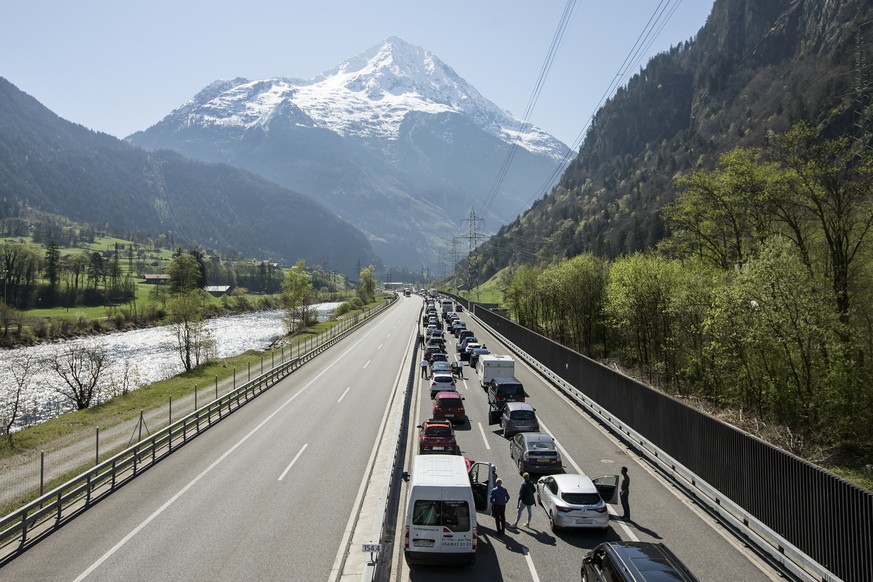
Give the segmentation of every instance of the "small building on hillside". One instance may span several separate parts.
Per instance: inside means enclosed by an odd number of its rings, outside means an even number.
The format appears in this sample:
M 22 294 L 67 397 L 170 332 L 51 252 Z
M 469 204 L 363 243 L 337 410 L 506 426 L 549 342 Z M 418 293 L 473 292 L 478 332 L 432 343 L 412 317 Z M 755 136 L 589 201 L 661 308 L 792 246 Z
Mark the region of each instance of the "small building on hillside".
M 220 286 L 205 286 L 204 290 L 214 297 L 220 297 L 226 294 L 230 290 L 230 286 L 226 285 Z
M 170 279 L 170 275 L 166 274 L 144 274 L 144 282 L 147 284 L 160 285 L 167 284 Z

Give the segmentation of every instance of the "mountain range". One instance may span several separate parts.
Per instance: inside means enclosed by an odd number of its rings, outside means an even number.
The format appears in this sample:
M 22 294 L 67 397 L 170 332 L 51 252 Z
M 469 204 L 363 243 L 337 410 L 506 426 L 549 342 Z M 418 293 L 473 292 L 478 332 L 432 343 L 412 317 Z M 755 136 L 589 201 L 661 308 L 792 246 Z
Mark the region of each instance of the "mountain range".
M 500 229 L 477 253 L 478 271 L 484 279 L 513 264 L 545 264 L 588 251 L 608 258 L 653 248 L 669 233 L 659 211 L 673 199 L 675 174 L 714 166 L 720 155 L 735 148 L 763 146 L 770 135 L 783 133 L 800 120 L 809 123 L 825 137 L 852 135 L 872 146 L 870 64 L 873 60 L 873 4 L 865 0 L 822 2 L 815 0 L 716 0 L 709 18 L 694 38 L 681 42 L 653 58 L 607 101 L 595 116 L 579 152 L 552 191 L 534 202 L 529 210 Z
M 197 160 L 225 163 L 243 168 L 313 198 L 363 231 L 386 264 L 401 266 L 434 265 L 452 246 L 453 239 L 470 231 L 464 220 L 473 209 L 485 215 L 481 230 L 492 232 L 519 214 L 558 177 L 568 153 L 567 146 L 536 127 L 523 123 L 492 103 L 431 52 L 393 37 L 311 80 L 278 78 L 262 80 L 236 79 L 212 83 L 157 124 L 126 138 L 130 143 L 152 151 L 170 149 Z M 496 181 L 510 152 L 513 160 L 503 181 Z
M 381 264 L 363 233 L 313 200 L 244 170 L 226 165 L 189 160 L 172 151 L 148 152 L 117 139 L 62 119 L 8 81 L 0 77 L 0 201 L 0 219 L 12 219 L 23 208 L 67 217 L 81 223 L 167 238 L 180 246 L 204 245 L 220 252 L 233 252 L 264 260 L 271 259 L 291 265 L 301 257 L 311 264 L 329 262 L 330 268 L 356 278 L 360 266 Z

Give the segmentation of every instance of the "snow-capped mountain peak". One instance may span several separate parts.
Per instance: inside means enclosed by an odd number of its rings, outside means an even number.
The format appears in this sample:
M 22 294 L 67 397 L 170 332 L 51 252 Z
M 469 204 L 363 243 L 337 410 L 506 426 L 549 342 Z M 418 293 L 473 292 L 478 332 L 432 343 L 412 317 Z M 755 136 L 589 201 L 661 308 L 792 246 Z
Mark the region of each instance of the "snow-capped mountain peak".
M 522 123 L 485 98 L 451 68 L 426 49 L 412 45 L 396 37 L 389 37 L 381 43 L 310 80 L 279 78 L 254 81 L 240 78 L 212 83 L 169 117 L 186 126 L 210 126 L 237 127 L 243 130 L 255 126 L 267 127 L 277 112 L 292 109 L 299 113 L 294 122 L 331 130 L 345 137 L 369 140 L 393 140 L 397 138 L 403 121 L 410 112 L 435 114 L 456 113 L 465 116 L 485 131 L 508 143 L 518 140 L 523 148 L 561 159 L 566 150 L 565 146 L 538 128 L 528 126 L 520 131 Z

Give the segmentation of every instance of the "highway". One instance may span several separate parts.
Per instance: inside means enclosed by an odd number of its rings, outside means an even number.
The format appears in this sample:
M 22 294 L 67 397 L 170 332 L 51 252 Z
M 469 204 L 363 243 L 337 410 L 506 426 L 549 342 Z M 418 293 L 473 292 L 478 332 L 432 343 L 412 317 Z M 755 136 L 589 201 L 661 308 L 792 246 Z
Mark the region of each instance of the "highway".
M 421 305 L 401 301 L 366 325 L 197 438 L 0 569 L 1 581 L 150 581 L 327 580 L 336 578 L 365 473 L 392 392 L 400 378 L 403 355 L 411 350 L 417 334 L 414 323 Z
M 159 580 L 337 580 L 357 515 L 368 469 L 394 390 L 405 385 L 422 306 L 420 297 L 406 298 L 193 441 L 1 568 L 0 581 Z M 516 358 L 516 376 L 523 382 L 541 422 L 560 444 L 567 472 L 583 471 L 591 476 L 617 473 L 622 464 L 630 467 L 632 523 L 613 521 L 608 533 L 550 532 L 546 514 L 536 506 L 531 527 L 496 536 L 492 517 L 480 514 L 478 563 L 469 567 L 418 567 L 411 571 L 402 559 L 402 533 L 395 539 L 391 580 L 487 580 L 528 581 L 577 580 L 583 552 L 608 539 L 635 539 L 665 542 L 702 581 L 776 580 L 781 578 L 716 523 Z M 496 426 L 487 426 L 487 400 L 474 371 L 467 367 L 458 391 L 464 396 L 470 422 L 456 430 L 464 456 L 494 462 L 515 503 L 521 478 L 509 457 L 509 446 Z M 429 384 L 416 375 L 406 469 L 417 447 L 415 425 L 430 416 Z M 460 316 L 493 353 L 510 353 L 463 312 Z M 450 357 L 455 358 L 454 338 L 448 334 Z M 403 502 L 395 531 L 402 532 Z M 507 510 L 508 522 L 514 521 L 514 511 Z
M 592 477 L 619 473 L 621 465 L 628 466 L 632 482 L 630 499 L 632 522 L 616 520 L 621 513 L 621 506 L 610 506 L 611 528 L 607 533 L 567 531 L 551 533 L 547 516 L 540 506 L 535 506 L 531 528 L 520 527 L 526 519 L 526 511 L 517 530 L 508 529 L 502 536 L 497 536 L 493 518 L 479 513 L 480 539 L 477 564 L 462 568 L 416 567 L 411 571 L 402 559 L 402 546 L 395 552 L 393 580 L 435 581 L 480 579 L 484 580 L 525 581 L 579 580 L 582 556 L 599 543 L 618 539 L 662 542 L 675 552 L 701 581 L 762 581 L 783 579 L 776 571 L 764 563 L 687 498 L 533 371 L 516 359 L 516 377 L 523 382 L 543 429 L 557 439 L 567 473 L 582 472 Z M 509 525 L 515 520 L 515 508 L 522 479 L 509 454 L 509 441 L 503 437 L 499 425 L 488 426 L 487 393 L 481 388 L 475 370 L 465 366 L 465 380 L 457 384 L 470 420 L 466 425 L 456 427 L 456 434 L 464 455 L 475 460 L 491 460 L 512 497 L 506 512 Z M 427 381 L 418 379 L 412 427 L 429 417 L 432 405 Z M 463 311 L 459 316 L 492 353 L 512 354 Z M 452 360 L 456 357 L 454 338 L 449 332 L 447 350 Z M 413 433 L 408 447 L 410 460 L 416 449 Z M 397 531 L 402 532 L 402 508 Z

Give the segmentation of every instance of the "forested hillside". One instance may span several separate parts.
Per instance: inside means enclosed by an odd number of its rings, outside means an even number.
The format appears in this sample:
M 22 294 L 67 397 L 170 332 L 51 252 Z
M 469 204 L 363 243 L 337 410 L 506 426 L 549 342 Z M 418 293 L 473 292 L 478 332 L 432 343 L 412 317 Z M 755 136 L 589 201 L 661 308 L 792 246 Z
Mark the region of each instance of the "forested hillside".
M 480 249 L 486 276 L 504 268 L 502 282 L 510 314 L 522 324 L 590 356 L 619 365 L 654 386 L 694 402 L 795 453 L 832 467 L 861 467 L 873 461 L 873 161 L 870 92 L 873 5 L 859 0 L 842 2 L 719 0 L 699 37 L 655 58 L 598 113 L 579 154 L 556 189 Z M 849 470 L 845 473 L 870 486 L 870 478 Z
M 480 248 L 478 255 L 483 280 L 509 264 L 545 264 L 586 251 L 609 258 L 653 247 L 668 233 L 659 209 L 673 199 L 675 174 L 698 168 L 714 167 L 719 155 L 739 146 L 762 146 L 770 132 L 783 133 L 798 121 L 806 121 L 827 137 L 864 133 L 852 127 L 857 118 L 870 119 L 870 70 L 858 70 L 858 62 L 873 63 L 873 26 L 866 24 L 873 16 L 873 4 L 859 0 L 828 3 L 798 0 L 717 0 L 706 24 L 695 38 L 680 43 L 653 59 L 596 113 L 579 153 L 556 188 Z
M 179 245 L 201 245 L 223 252 L 239 252 L 245 255 L 292 263 L 302 258 L 316 264 L 328 261 L 334 269 L 353 276 L 361 264 L 378 263 L 364 234 L 310 198 L 286 189 L 253 174 L 225 165 L 191 161 L 171 151 L 147 152 L 108 135 L 98 133 L 62 119 L 0 77 L 0 201 L 0 220 L 21 215 L 26 208 L 62 216 L 103 229 L 112 228 L 163 236 Z

